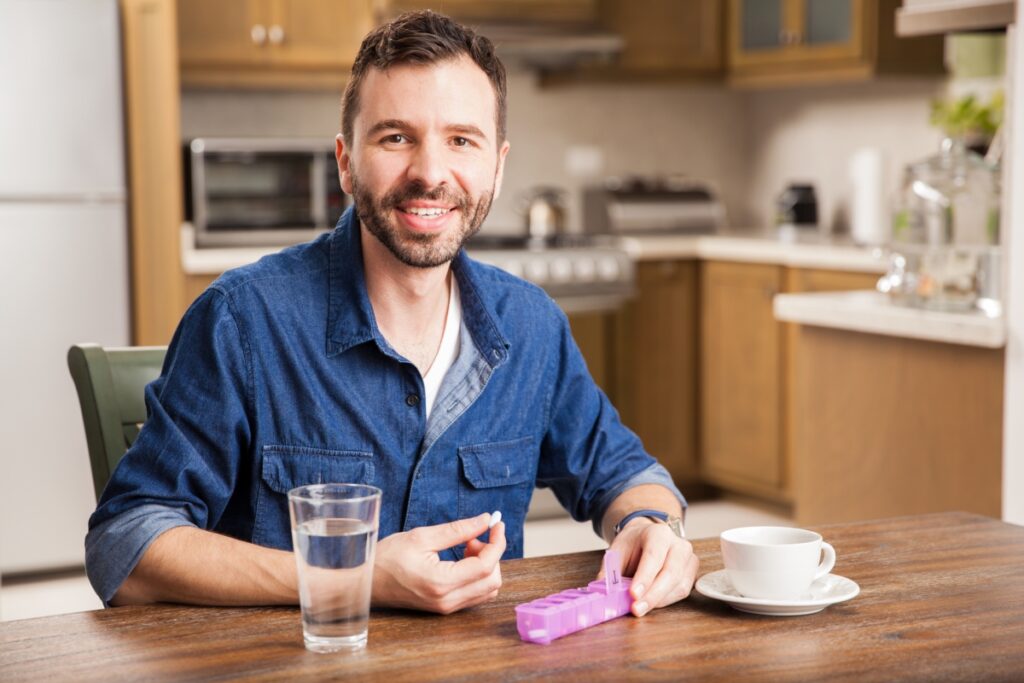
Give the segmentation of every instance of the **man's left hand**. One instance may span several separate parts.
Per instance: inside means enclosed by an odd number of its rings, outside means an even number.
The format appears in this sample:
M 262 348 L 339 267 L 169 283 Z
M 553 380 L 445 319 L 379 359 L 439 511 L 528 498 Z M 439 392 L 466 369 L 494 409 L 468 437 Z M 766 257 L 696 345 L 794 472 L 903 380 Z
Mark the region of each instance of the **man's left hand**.
M 677 536 L 667 524 L 640 517 L 630 521 L 614 539 L 609 549 L 619 551 L 623 559 L 622 573 L 627 576 L 632 575 L 631 593 L 634 599 L 632 611 L 635 616 L 642 617 L 651 610 L 669 605 L 685 598 L 690 594 L 699 566 L 699 561 L 688 541 Z M 603 568 L 597 577 L 603 579 Z

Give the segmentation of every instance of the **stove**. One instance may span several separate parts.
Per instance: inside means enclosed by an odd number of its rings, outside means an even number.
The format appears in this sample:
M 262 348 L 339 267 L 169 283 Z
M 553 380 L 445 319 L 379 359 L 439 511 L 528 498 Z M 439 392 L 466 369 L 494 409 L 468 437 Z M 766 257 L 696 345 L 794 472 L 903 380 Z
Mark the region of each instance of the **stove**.
M 509 235 L 489 235 L 477 234 L 465 245 L 469 255 L 478 261 L 492 265 L 540 286 L 555 300 L 566 313 L 611 312 L 617 310 L 635 292 L 635 267 L 632 259 L 616 237 L 601 235 L 561 235 L 540 239 Z

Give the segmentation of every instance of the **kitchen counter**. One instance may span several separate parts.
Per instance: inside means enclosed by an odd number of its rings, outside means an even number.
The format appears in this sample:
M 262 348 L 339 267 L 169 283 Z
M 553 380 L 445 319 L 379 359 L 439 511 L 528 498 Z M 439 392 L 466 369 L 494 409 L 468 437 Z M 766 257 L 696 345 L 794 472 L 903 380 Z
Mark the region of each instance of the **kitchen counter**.
M 872 291 L 778 294 L 774 299 L 774 310 L 776 318 L 782 321 L 814 326 L 899 337 L 989 348 L 1002 348 L 1006 342 L 1006 327 L 1003 317 L 990 317 L 979 311 L 962 313 L 934 311 L 906 307 L 892 303 L 886 295 Z
M 822 237 L 815 233 L 782 238 L 774 232 L 734 230 L 711 235 L 696 235 L 632 236 L 624 239 L 624 246 L 637 261 L 687 258 L 770 264 L 792 267 L 864 272 L 883 274 L 888 264 L 882 249 L 858 246 L 847 237 Z
M 815 234 L 782 240 L 774 233 L 736 230 L 712 235 L 694 235 L 635 236 L 622 238 L 622 244 L 633 259 L 641 261 L 687 258 L 773 264 L 786 266 L 877 273 L 884 273 L 888 267 L 884 254 L 880 249 L 857 246 L 847 238 L 823 238 Z M 181 256 L 184 273 L 191 275 L 218 275 L 228 269 L 252 263 L 261 257 L 278 251 L 283 247 L 196 248 L 192 226 L 186 223 L 182 227 Z

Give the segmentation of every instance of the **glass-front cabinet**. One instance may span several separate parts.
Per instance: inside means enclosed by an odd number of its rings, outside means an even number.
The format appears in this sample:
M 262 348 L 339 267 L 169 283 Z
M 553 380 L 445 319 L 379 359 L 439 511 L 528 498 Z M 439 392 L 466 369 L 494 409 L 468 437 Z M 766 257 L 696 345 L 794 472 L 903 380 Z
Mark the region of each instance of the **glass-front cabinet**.
M 786 66 L 798 67 L 801 74 L 821 68 L 842 67 L 852 69 L 865 66 L 872 57 L 865 34 L 865 26 L 878 21 L 880 0 L 730 0 L 728 21 L 730 72 L 741 80 L 748 76 L 767 78 L 787 71 Z

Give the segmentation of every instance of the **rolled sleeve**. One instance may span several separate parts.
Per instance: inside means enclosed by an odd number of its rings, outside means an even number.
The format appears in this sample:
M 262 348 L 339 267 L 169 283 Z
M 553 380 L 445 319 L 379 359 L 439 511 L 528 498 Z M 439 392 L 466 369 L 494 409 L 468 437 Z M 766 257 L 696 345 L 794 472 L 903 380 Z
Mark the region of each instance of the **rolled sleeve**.
M 687 508 L 688 504 L 683 495 L 675 485 L 668 471 L 659 463 L 655 463 L 606 492 L 596 503 L 597 514 L 592 521 L 594 531 L 598 536 L 602 536 L 603 519 L 607 510 L 616 499 L 627 490 L 636 486 L 650 484 L 659 485 L 669 490 L 677 499 L 684 510 Z
M 87 575 L 94 590 L 106 606 L 138 563 L 146 550 L 157 537 L 169 529 L 181 526 L 195 526 L 183 511 L 165 506 L 150 504 L 129 509 L 90 529 L 85 540 Z

